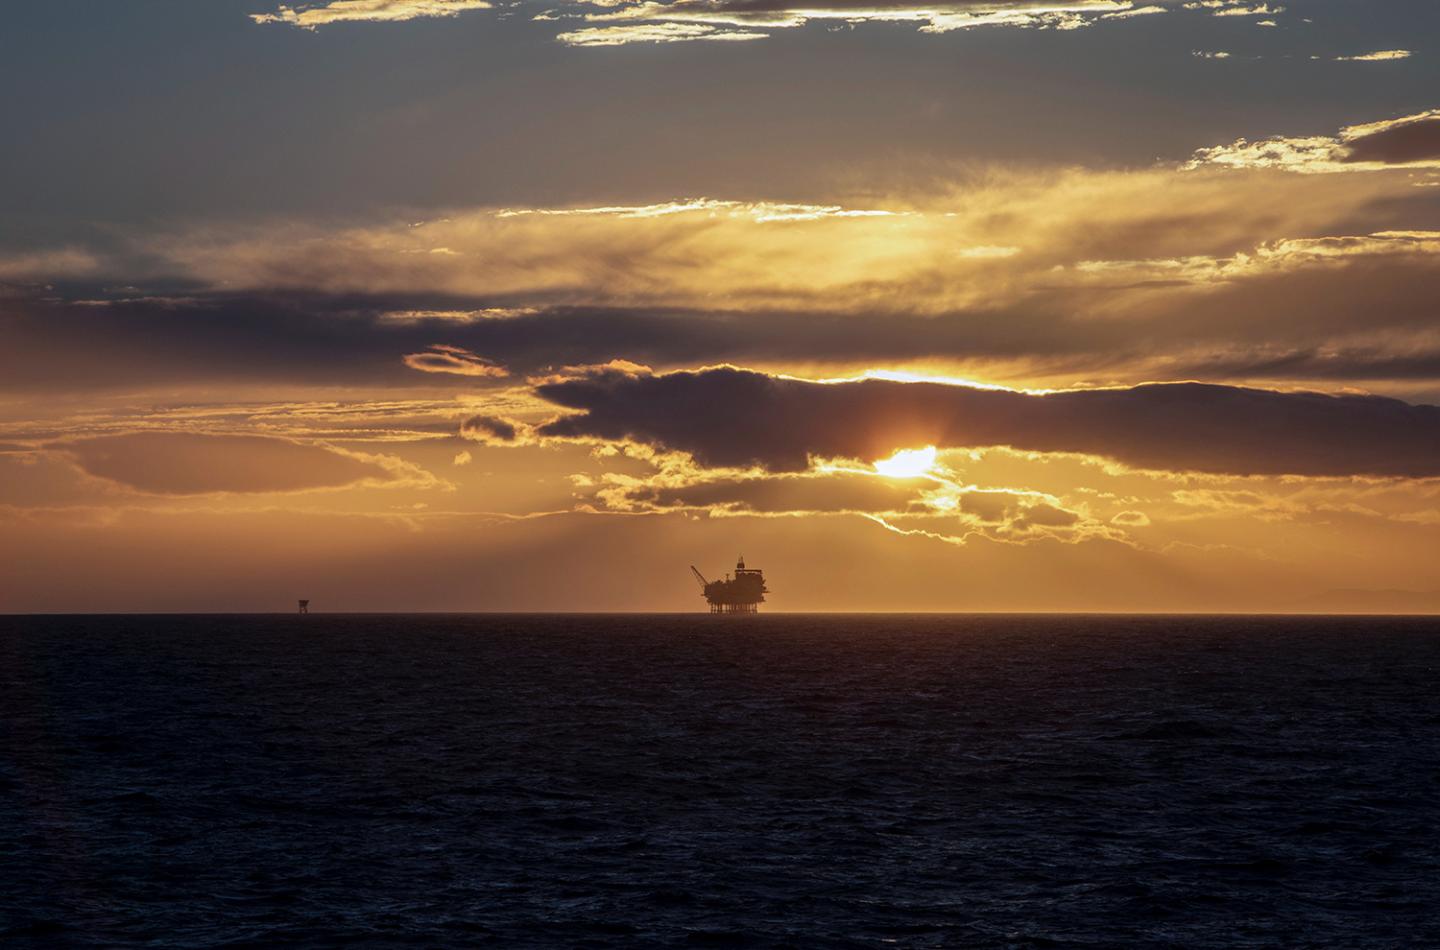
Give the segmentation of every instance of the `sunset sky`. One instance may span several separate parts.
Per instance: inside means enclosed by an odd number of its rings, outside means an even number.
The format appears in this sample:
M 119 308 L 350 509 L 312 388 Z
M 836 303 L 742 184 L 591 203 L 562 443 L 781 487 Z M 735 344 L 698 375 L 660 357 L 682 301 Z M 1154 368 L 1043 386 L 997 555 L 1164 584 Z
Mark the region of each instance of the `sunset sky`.
M 703 610 L 689 564 L 718 577 L 742 554 L 770 580 L 769 610 L 1267 610 L 1440 608 L 1440 7 L 1434 0 L 849 0 L 801 5 L 782 0 L 48 0 L 7 8 L 0 47 L 0 451 L 0 611 L 288 611 L 304 596 L 319 610 Z

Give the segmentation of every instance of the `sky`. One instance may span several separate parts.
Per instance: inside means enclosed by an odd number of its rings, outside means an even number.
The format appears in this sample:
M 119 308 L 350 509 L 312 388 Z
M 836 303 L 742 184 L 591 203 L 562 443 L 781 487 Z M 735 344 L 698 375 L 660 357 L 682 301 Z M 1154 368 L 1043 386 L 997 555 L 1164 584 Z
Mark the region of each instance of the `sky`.
M 689 566 L 722 577 L 739 555 L 767 573 L 771 610 L 1440 611 L 1440 110 L 1440 7 L 1431 0 L 831 0 L 295 0 L 49 0 L 7 8 L 0 53 L 0 413 L 0 612 L 274 611 L 308 597 L 316 611 L 703 610 Z

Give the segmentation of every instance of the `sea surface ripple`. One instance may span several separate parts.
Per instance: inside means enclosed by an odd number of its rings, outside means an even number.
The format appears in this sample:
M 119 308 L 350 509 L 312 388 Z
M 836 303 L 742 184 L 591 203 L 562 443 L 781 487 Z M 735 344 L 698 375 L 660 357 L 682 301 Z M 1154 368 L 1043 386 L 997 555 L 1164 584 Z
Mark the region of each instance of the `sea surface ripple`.
M 1440 947 L 1440 627 L 1428 619 L 1042 616 L 373 616 L 0 617 L 0 941 L 7 947 L 391 946 L 614 947 Z

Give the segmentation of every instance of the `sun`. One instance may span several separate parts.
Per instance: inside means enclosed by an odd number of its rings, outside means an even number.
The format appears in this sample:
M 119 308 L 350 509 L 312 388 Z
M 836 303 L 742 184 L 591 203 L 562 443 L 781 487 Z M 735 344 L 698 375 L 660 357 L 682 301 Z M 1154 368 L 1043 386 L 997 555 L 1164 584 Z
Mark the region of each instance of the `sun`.
M 876 461 L 872 464 L 880 475 L 896 478 L 911 478 L 923 476 L 931 472 L 936 461 L 937 449 L 933 446 L 928 446 L 919 449 L 899 450 L 887 459 Z

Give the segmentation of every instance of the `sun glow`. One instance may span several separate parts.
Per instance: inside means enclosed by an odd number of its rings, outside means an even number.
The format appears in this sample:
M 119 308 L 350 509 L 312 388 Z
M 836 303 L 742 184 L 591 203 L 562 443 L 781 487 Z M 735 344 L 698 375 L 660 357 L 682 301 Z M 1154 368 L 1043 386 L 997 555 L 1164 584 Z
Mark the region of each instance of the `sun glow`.
M 919 449 L 899 450 L 887 459 L 873 462 L 876 472 L 887 477 L 900 478 L 911 478 L 920 477 L 930 473 L 936 463 L 937 449 L 933 446 L 928 446 Z

